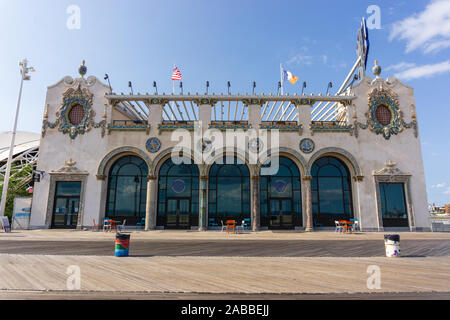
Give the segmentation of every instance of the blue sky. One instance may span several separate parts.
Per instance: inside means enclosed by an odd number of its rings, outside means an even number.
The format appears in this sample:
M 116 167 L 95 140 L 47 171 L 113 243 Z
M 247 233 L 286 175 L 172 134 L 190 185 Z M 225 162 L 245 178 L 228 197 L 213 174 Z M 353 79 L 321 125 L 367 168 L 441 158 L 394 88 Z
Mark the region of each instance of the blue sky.
M 226 82 L 231 81 L 231 93 L 251 93 L 253 80 L 257 83 L 256 93 L 276 93 L 280 63 L 307 84 L 307 93 L 325 92 L 328 82 L 333 81 L 335 91 L 355 61 L 356 32 L 363 16 L 369 19 L 368 7 L 375 4 L 380 8 L 381 28 L 370 30 L 371 49 L 369 59 L 370 69 L 375 58 L 383 68 L 382 77 L 396 75 L 407 84 L 414 87 L 423 152 L 429 200 L 438 204 L 450 203 L 450 157 L 448 122 L 450 115 L 450 0 L 424 1 L 334 1 L 326 0 L 306 1 L 226 0 L 147 1 L 97 0 L 93 1 L 19 0 L 0 0 L 0 36 L 2 48 L 0 52 L 0 84 L 1 104 L 0 131 L 11 131 L 20 80 L 18 61 L 26 57 L 37 71 L 25 85 L 19 121 L 19 130 L 40 132 L 46 89 L 66 75 L 76 76 L 78 67 L 85 58 L 89 74 L 101 78 L 108 72 L 115 92 L 128 92 L 128 81 L 132 81 L 135 92 L 153 92 L 152 83 L 157 80 L 159 91 L 172 92 L 170 77 L 174 62 L 182 71 L 184 92 L 204 92 L 206 79 L 210 82 L 210 90 L 216 93 L 227 92 Z M 67 9 L 71 4 L 80 7 L 80 29 L 67 29 Z M 301 85 L 288 86 L 285 91 L 290 93 L 301 92 Z

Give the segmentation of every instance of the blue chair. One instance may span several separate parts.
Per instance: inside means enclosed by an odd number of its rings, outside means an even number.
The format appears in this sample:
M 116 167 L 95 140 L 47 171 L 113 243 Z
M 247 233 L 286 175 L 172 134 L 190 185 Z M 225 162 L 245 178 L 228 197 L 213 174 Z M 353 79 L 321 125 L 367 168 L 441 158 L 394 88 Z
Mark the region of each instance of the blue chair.
M 144 228 L 145 226 L 145 218 L 141 218 L 141 221 L 137 223 L 136 222 L 136 227 L 140 227 Z
M 249 218 L 244 218 L 244 228 L 246 229 L 250 229 L 251 225 L 251 219 Z
M 214 228 L 218 228 L 219 227 L 218 223 L 216 223 L 214 218 L 209 218 L 208 221 L 208 227 Z

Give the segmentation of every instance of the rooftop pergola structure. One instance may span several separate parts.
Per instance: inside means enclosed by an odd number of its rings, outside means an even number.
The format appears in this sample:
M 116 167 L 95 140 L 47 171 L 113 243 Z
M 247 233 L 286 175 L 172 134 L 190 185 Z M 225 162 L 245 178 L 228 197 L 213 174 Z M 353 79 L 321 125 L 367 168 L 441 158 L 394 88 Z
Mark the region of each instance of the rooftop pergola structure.
M 299 121 L 297 104 L 311 105 L 311 121 L 318 121 L 341 122 L 346 118 L 346 110 L 345 106 L 350 104 L 355 97 L 350 95 L 348 90 L 346 93 L 337 95 L 273 95 L 214 95 L 190 95 L 164 95 L 137 94 L 129 95 L 107 94 L 106 98 L 110 104 L 133 120 L 139 122 L 148 122 L 148 116 L 150 112 L 150 105 L 156 101 L 163 106 L 162 113 L 163 121 L 197 121 L 199 117 L 199 104 L 211 104 L 211 121 L 230 121 L 239 122 L 248 120 L 248 104 L 261 104 L 261 121 L 279 122 L 292 121 Z

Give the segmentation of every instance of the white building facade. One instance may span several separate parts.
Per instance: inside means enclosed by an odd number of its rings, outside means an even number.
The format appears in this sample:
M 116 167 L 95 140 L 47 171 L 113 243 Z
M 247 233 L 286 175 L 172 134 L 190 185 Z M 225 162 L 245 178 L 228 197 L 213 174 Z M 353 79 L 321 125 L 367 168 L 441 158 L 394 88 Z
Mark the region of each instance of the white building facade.
M 34 228 L 82 228 L 101 223 L 104 218 L 126 221 L 126 225 L 145 224 L 145 230 L 178 228 L 205 230 L 216 228 L 229 219 L 248 221 L 253 231 L 268 229 L 316 230 L 335 226 L 335 221 L 357 219 L 362 231 L 384 231 L 390 228 L 418 231 L 430 231 L 424 172 L 413 89 L 394 78 L 366 77 L 340 95 L 168 95 L 148 94 L 116 95 L 94 76 L 85 78 L 86 69 L 82 65 L 79 78 L 66 77 L 47 89 L 37 170 L 43 173 L 39 182 L 35 183 L 30 226 Z M 268 170 L 274 165 L 279 170 Z

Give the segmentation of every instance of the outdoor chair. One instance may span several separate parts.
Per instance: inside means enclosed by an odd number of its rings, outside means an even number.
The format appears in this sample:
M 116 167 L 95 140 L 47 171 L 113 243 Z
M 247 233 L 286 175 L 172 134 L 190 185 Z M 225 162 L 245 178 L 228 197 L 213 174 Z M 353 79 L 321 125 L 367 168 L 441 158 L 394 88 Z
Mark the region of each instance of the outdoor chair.
M 221 231 L 222 233 L 225 229 L 226 231 L 227 225 L 224 225 L 223 220 L 221 220 Z
M 95 219 L 93 219 L 93 224 L 92 231 L 95 231 L 96 228 L 98 231 L 102 228 L 102 224 L 97 224 L 95 223 Z
M 110 225 L 108 221 L 111 219 L 108 218 L 104 218 L 103 225 L 103 231 L 106 231 L 109 227 Z
M 359 229 L 359 224 L 358 220 L 354 219 L 351 219 L 349 220 L 353 222 L 352 229 L 352 231 L 354 232 L 358 231 L 356 230 Z
M 208 227 L 217 228 L 220 226 L 216 223 L 214 218 L 209 218 L 208 221 Z
M 136 227 L 140 227 L 144 228 L 145 226 L 145 218 L 142 218 L 141 221 L 136 223 Z
M 338 222 L 340 221 L 335 221 L 335 227 L 336 225 L 335 232 L 343 232 L 343 226 Z
M 249 218 L 244 218 L 244 223 L 245 221 L 244 226 L 244 228 L 249 229 L 251 226 L 251 219 Z
M 125 229 L 125 227 L 126 219 L 124 219 L 122 224 L 121 225 L 117 225 L 117 231 L 119 232 Z
M 239 228 L 240 230 L 241 228 L 243 233 L 245 231 L 246 223 L 245 219 L 243 220 L 241 225 L 236 225 L 236 232 L 239 232 Z

